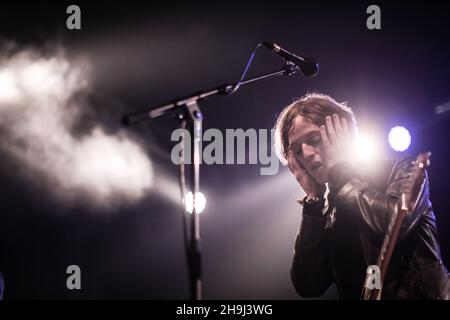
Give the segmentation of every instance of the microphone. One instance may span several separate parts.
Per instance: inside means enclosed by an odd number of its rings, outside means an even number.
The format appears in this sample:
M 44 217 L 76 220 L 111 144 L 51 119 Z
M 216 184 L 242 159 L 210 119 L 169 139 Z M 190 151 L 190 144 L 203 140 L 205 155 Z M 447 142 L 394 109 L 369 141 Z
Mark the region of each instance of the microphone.
M 292 63 L 298 67 L 305 77 L 312 77 L 316 75 L 319 70 L 319 66 L 316 62 L 309 58 L 299 56 L 292 53 L 284 49 L 275 43 L 267 42 L 263 42 L 262 44 L 269 49 L 283 58 L 287 61 Z

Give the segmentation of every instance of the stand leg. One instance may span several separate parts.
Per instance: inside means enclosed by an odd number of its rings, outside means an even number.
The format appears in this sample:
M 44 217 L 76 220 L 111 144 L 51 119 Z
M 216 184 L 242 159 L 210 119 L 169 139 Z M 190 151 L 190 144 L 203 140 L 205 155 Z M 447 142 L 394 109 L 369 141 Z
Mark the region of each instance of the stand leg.
M 190 294 L 191 299 L 200 300 L 202 299 L 201 290 L 202 286 L 201 277 L 202 273 L 201 260 L 200 235 L 200 225 L 199 214 L 196 209 L 196 194 L 199 192 L 201 152 L 202 144 L 202 115 L 198 107 L 197 102 L 188 106 L 188 111 L 190 115 L 190 121 L 189 121 L 191 133 L 193 151 L 191 154 L 192 173 L 191 171 L 191 191 L 193 195 L 193 211 L 191 217 L 191 225 L 189 252 L 189 260 Z

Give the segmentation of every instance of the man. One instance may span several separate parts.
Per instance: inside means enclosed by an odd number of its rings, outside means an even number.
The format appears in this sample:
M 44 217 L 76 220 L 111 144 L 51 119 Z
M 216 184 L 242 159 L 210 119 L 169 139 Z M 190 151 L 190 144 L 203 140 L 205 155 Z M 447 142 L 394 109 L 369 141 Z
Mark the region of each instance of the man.
M 276 148 L 282 162 L 287 165 L 306 195 L 299 203 L 303 205 L 302 218 L 296 240 L 291 269 L 291 278 L 297 292 L 304 297 L 320 297 L 334 281 L 342 299 L 360 299 L 368 266 L 375 265 L 391 217 L 397 208 L 397 203 L 412 167 L 412 157 L 397 161 L 385 160 L 366 170 L 356 164 L 351 148 L 356 134 L 356 121 L 351 109 L 328 96 L 320 94 L 309 94 L 284 109 L 276 123 Z M 436 232 L 436 222 L 429 197 L 428 180 L 426 176 L 415 211 L 406 217 L 383 284 L 382 299 L 449 299 L 449 274 L 442 262 Z

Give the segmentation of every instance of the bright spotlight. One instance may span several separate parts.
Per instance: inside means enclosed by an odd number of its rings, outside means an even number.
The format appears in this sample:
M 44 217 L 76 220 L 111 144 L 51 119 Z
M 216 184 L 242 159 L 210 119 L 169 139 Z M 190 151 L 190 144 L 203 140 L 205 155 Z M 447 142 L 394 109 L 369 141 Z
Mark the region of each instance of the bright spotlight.
M 410 145 L 411 141 L 411 136 L 408 130 L 405 128 L 401 126 L 394 126 L 390 131 L 388 135 L 388 140 L 389 144 L 393 150 L 402 152 L 406 150 Z
M 372 160 L 374 160 L 377 155 L 377 145 L 372 138 L 368 137 L 369 136 L 361 135 L 359 134 L 356 139 L 356 154 L 359 161 L 364 162 L 368 162 Z
M 203 193 L 198 191 L 195 195 L 195 205 L 196 211 L 197 213 L 201 213 L 204 209 L 206 205 L 206 199 Z M 193 210 L 193 203 L 194 201 L 192 192 L 188 192 L 185 197 L 185 202 L 184 200 L 186 211 L 192 214 Z

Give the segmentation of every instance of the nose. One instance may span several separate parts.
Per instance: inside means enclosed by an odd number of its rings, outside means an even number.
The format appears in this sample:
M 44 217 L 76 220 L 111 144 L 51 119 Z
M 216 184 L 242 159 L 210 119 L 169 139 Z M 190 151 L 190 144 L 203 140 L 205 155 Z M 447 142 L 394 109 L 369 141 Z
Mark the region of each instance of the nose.
M 302 143 L 301 149 L 302 148 L 303 159 L 304 159 L 306 163 L 310 163 L 312 159 L 316 154 L 316 149 L 312 146 L 309 145 L 305 143 Z

